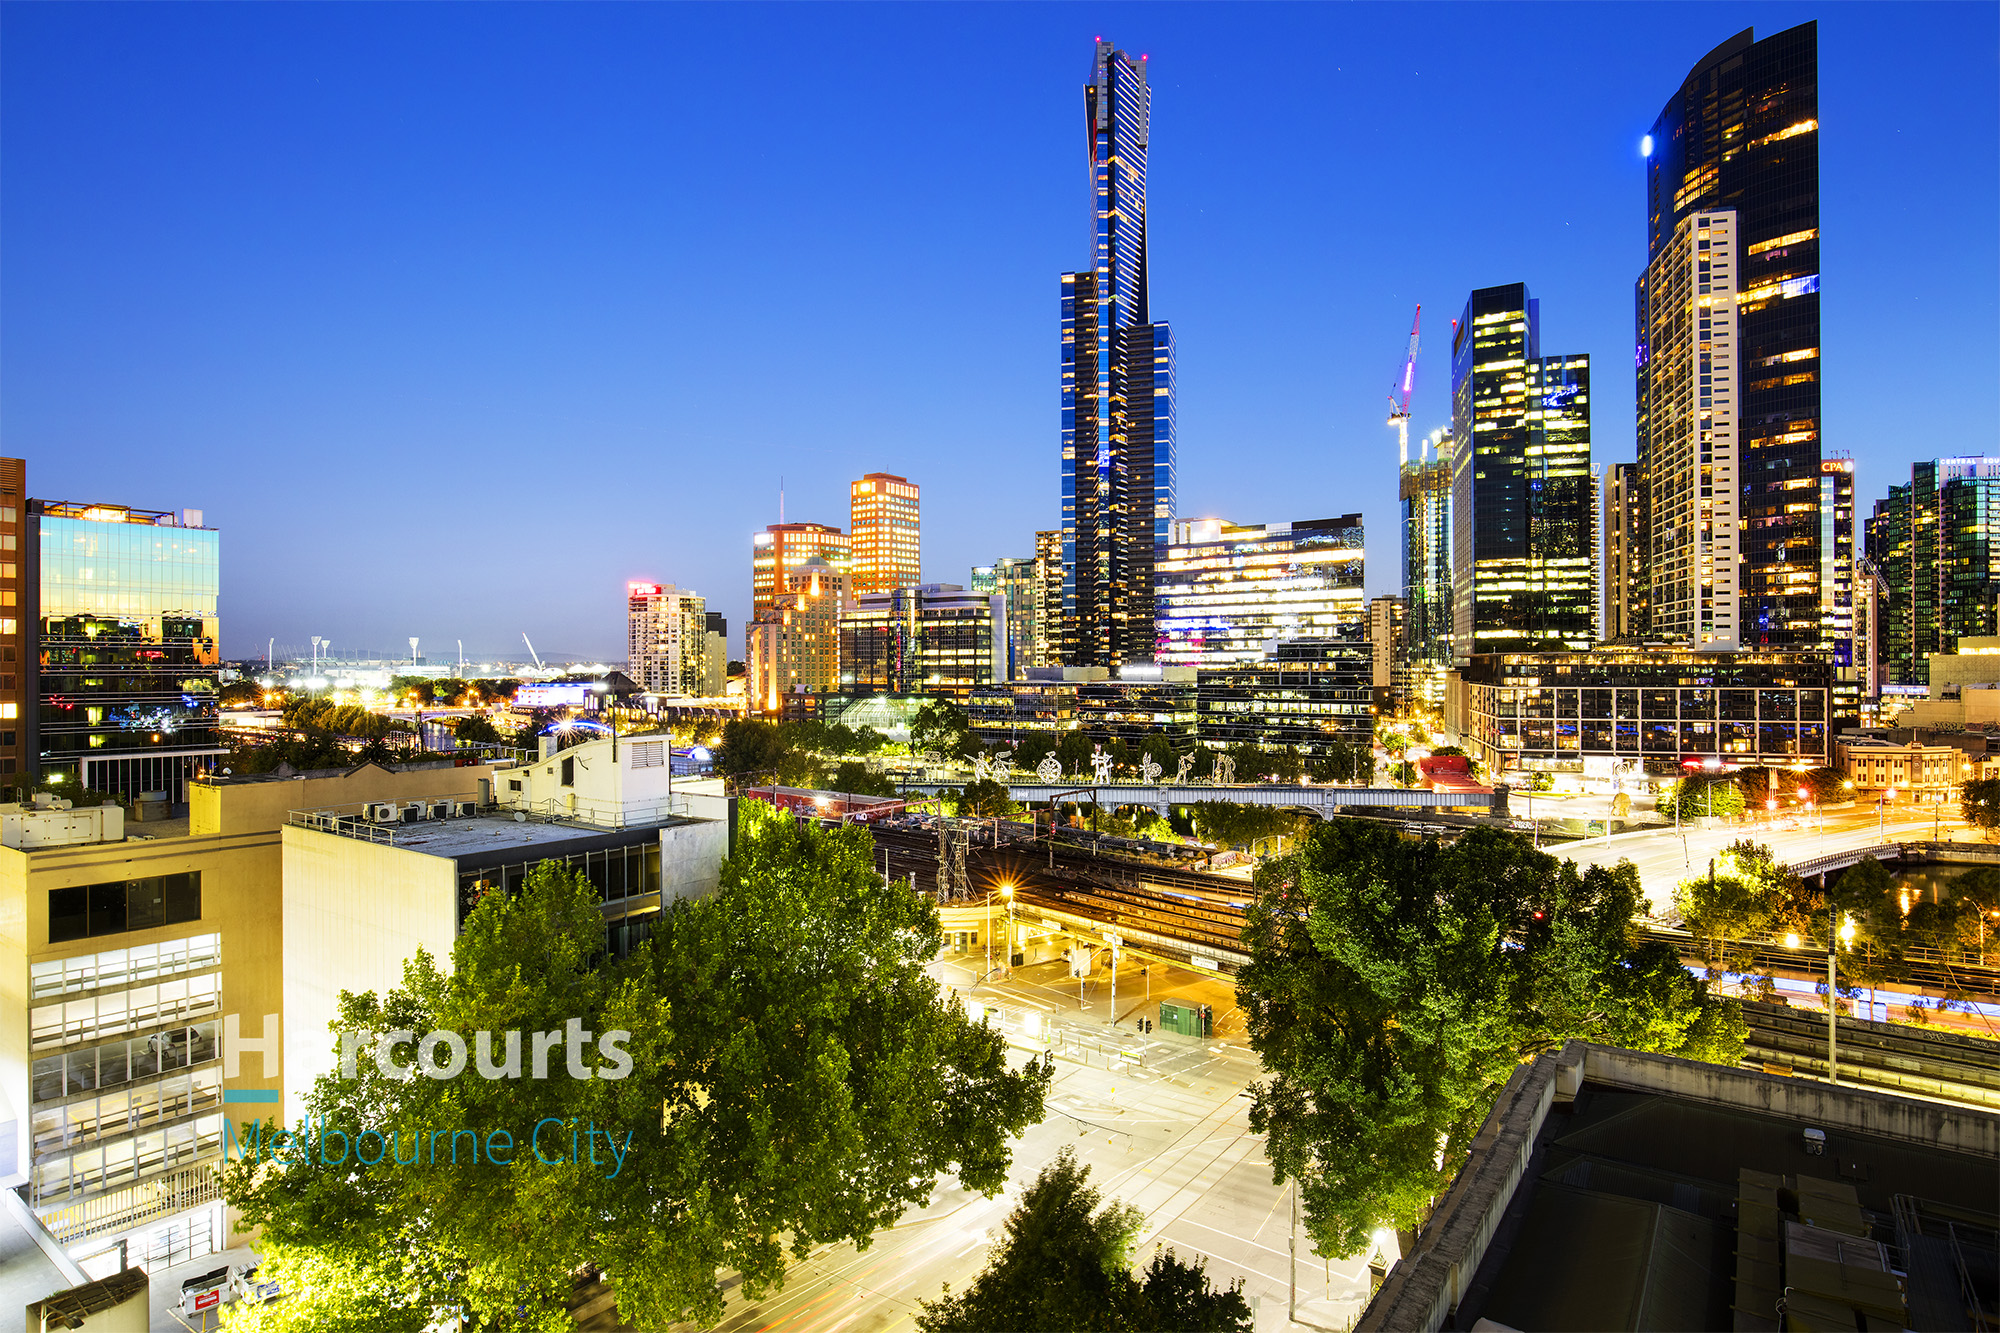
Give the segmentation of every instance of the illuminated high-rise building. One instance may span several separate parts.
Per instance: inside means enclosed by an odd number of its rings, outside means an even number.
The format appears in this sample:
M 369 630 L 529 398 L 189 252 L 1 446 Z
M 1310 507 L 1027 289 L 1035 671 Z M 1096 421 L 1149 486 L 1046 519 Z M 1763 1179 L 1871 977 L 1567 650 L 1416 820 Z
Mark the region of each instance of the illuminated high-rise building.
M 6 796 L 6 789 L 31 787 L 35 764 L 34 723 L 36 710 L 34 632 L 30 609 L 34 601 L 29 543 L 23 540 L 27 521 L 24 459 L 0 458 L 0 797 Z
M 1452 610 L 1452 461 L 1455 437 L 1446 427 L 1419 441 L 1418 458 L 1400 465 L 1399 492 L 1402 534 L 1402 569 L 1404 616 L 1402 661 L 1441 669 L 1451 662 Z
M 1036 609 L 1033 630 L 1031 655 L 1017 663 L 1017 668 L 1057 666 L 1062 665 L 1065 579 L 1063 559 L 1063 532 L 1059 529 L 1036 532 L 1034 567 L 1034 594 Z
M 1175 507 L 1174 353 L 1171 327 L 1150 317 L 1147 262 L 1147 165 L 1150 129 L 1150 97 L 1145 56 L 1134 58 L 1100 38 L 1084 103 L 1093 204 L 1093 266 L 1061 277 L 1063 663 L 1108 666 L 1150 660 L 1154 644 L 1153 565 L 1155 549 L 1166 545 Z
M 811 556 L 786 572 L 786 590 L 772 599 L 772 606 L 755 614 L 746 630 L 746 693 L 751 712 L 782 712 L 788 695 L 832 693 L 839 687 L 839 616 L 850 602 L 846 592 L 846 574 L 821 557 Z
M 850 578 L 853 594 L 891 590 L 920 584 L 920 488 L 906 478 L 886 473 L 871 473 L 851 483 L 850 516 L 851 569 Z
M 1824 648 L 1837 653 L 1822 585 L 1840 562 L 1823 548 L 1822 473 L 1816 25 L 1809 22 L 1760 41 L 1748 28 L 1701 58 L 1644 140 L 1649 259 L 1635 289 L 1639 493 L 1646 531 L 1649 591 L 1643 635 L 1698 647 Z
M 628 583 L 628 676 L 647 692 L 670 696 L 698 696 L 704 694 L 707 671 L 707 616 L 704 598 L 692 591 L 650 582 Z
M 203 525 L 201 510 L 155 511 L 112 505 L 32 500 L 27 505 L 37 602 L 30 614 L 38 635 L 36 676 L 38 765 L 43 775 L 58 773 L 86 788 L 129 795 L 163 790 L 171 803 L 183 800 L 187 781 L 227 750 L 217 744 L 219 533 Z
M 1368 640 L 1368 620 L 1364 592 L 1364 532 L 1359 513 L 1338 518 L 1263 525 L 1237 525 L 1213 519 L 1176 521 L 1171 544 L 1161 550 L 1155 580 L 1157 637 L 1154 660 L 1168 666 L 1216 667 L 1262 661 L 1274 655 L 1278 643 L 1297 640 Z
M 1639 500 L 1639 471 L 1636 462 L 1608 465 L 1603 474 L 1604 589 L 1602 639 L 1607 642 L 1631 641 L 1639 637 L 1644 622 L 1648 589 L 1642 547 L 1646 539 Z
M 1887 593 L 1873 647 L 1882 684 L 1908 687 L 1929 685 L 1929 655 L 1955 653 L 1960 638 L 2000 636 L 2000 456 L 1932 459 L 1912 465 L 1910 483 L 1891 486 L 1866 524 L 1867 557 L 1879 574 Z
M 1542 357 L 1539 340 L 1539 304 L 1519 283 L 1473 291 L 1453 341 L 1453 650 L 1455 661 L 1484 653 L 1588 649 L 1597 631 L 1596 499 L 1591 463 L 1589 357 L 1581 355 Z
M 1006 678 L 1012 678 L 1025 667 L 1040 664 L 1034 660 L 1039 633 L 1040 587 L 1038 580 L 1038 563 L 1034 558 L 1002 557 L 993 566 L 995 577 L 994 590 L 1005 599 L 1007 619 L 1007 641 Z
M 804 568 L 807 562 L 817 558 L 847 578 L 850 569 L 851 539 L 839 529 L 811 522 L 773 524 L 753 537 L 753 615 L 771 609 L 782 595 L 791 591 L 791 575 Z

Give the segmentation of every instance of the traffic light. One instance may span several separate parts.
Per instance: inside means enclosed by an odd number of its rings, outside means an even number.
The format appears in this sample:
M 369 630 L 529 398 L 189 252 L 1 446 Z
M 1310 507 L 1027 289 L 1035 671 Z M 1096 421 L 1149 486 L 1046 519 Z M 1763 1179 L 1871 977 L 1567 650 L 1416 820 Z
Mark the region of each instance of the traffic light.
M 1150 1034 L 1153 1030 L 1154 1026 L 1152 1020 L 1148 1019 L 1143 1020 L 1145 1031 Z
M 1135 1026 L 1138 1030 L 1143 1033 L 1145 1029 L 1145 1018 L 1140 1018 L 1136 1020 Z

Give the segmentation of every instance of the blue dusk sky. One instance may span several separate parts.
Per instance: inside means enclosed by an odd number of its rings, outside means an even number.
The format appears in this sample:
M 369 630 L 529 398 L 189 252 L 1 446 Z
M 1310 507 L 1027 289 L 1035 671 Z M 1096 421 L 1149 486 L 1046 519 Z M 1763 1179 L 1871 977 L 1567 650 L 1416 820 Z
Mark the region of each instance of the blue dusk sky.
M 2000 411 L 1999 9 L 1990 4 L 979 5 L 10 5 L 0 8 L 0 449 L 28 459 L 32 495 L 203 511 L 222 535 L 224 653 L 245 656 L 327 635 L 338 647 L 518 655 L 524 629 L 546 656 L 623 657 L 623 582 L 679 581 L 729 617 L 734 656 L 748 610 L 750 535 L 776 518 L 782 476 L 788 517 L 847 526 L 846 482 L 870 470 L 901 472 L 923 485 L 925 578 L 963 584 L 969 565 L 1032 552 L 1032 532 L 1059 524 L 1058 274 L 1089 257 L 1082 91 L 1097 33 L 1152 58 L 1150 241 L 1153 311 L 1177 330 L 1182 513 L 1250 523 L 1364 513 L 1371 594 L 1399 588 L 1393 436 L 1383 421 L 1414 306 L 1425 307 L 1413 427 L 1448 421 L 1448 326 L 1473 287 L 1525 280 L 1542 302 L 1543 349 L 1593 355 L 1596 465 L 1633 457 L 1632 284 L 1645 258 L 1640 140 L 1696 60 L 1735 32 L 1819 21 L 1826 450 L 1856 458 L 1863 512 L 1920 457 L 1994 451 Z

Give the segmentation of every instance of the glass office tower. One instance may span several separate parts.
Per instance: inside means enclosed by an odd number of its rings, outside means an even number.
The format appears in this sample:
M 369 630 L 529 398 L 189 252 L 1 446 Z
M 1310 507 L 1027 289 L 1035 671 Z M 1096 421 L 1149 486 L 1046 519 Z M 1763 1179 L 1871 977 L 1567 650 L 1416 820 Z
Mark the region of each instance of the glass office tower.
M 1889 591 L 1874 649 L 1883 684 L 1928 686 L 1929 654 L 1957 652 L 1959 638 L 2000 635 L 2000 457 L 1942 458 L 1913 464 L 1910 483 L 1891 486 L 1866 524 L 1867 554 Z
M 1597 628 L 1596 507 L 1590 456 L 1589 358 L 1581 355 L 1541 357 L 1538 306 L 1522 283 L 1473 291 L 1453 341 L 1453 654 L 1461 662 L 1474 653 L 1589 649 Z
M 1714 646 L 1833 648 L 1822 585 L 1830 570 L 1821 548 L 1821 447 L 1816 25 L 1810 22 L 1758 41 L 1748 28 L 1703 57 L 1662 111 L 1645 143 L 1649 265 L 1635 288 L 1638 456 L 1653 572 L 1648 635 Z M 1733 343 L 1727 357 L 1703 326 L 1726 323 Z M 1740 607 L 1733 617 L 1712 604 L 1731 582 Z
M 1331 519 L 1241 527 L 1217 520 L 1183 520 L 1173 525 L 1173 542 L 1161 551 L 1156 577 L 1157 662 L 1171 665 L 1215 667 L 1265 660 L 1280 642 L 1304 639 L 1367 639 L 1364 596 L 1364 532 L 1359 513 Z
M 1093 268 L 1061 276 L 1063 589 L 1063 663 L 1110 666 L 1152 658 L 1154 635 L 1152 586 L 1155 548 L 1165 546 L 1175 507 L 1174 361 L 1171 328 L 1151 320 L 1147 295 L 1146 180 L 1150 109 L 1146 64 L 1100 39 L 1085 103 L 1093 197 Z
M 130 795 L 164 790 L 175 803 L 184 798 L 186 780 L 225 749 L 215 744 L 219 666 L 217 605 L 219 585 L 218 532 L 201 526 L 200 511 L 164 512 L 113 506 L 31 500 L 28 511 L 36 533 L 38 607 L 37 741 L 39 767 L 90 789 Z

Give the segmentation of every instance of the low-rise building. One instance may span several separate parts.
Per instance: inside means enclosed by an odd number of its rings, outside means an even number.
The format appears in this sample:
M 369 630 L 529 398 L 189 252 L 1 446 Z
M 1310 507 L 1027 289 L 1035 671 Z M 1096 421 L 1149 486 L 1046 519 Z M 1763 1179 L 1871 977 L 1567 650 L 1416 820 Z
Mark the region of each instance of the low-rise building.
M 1891 736 L 1861 735 L 1841 739 L 1836 746 L 1836 765 L 1859 796 L 1891 791 L 1942 796 L 1953 793 L 1967 781 L 2000 774 L 2000 754 L 1989 754 L 1986 732 L 1940 736 L 1913 735 L 1908 741 Z
M 349 771 L 249 777 L 208 776 L 189 784 L 191 819 L 126 826 L 117 807 L 71 808 L 52 798 L 2 812 L 0 845 L 0 1185 L 18 1187 L 58 1241 L 79 1258 L 124 1246 L 133 1263 L 175 1263 L 233 1243 L 214 1172 L 221 1158 L 225 1092 L 275 1101 L 283 1075 L 275 1016 L 283 1010 L 282 827 L 292 802 L 315 795 L 381 802 L 475 796 L 489 769 L 448 764 L 396 769 L 368 764 Z M 226 1077 L 219 1042 L 230 1015 L 244 1040 L 273 1039 L 266 1056 L 249 1055 Z
M 335 1066 L 330 1030 L 341 990 L 383 991 L 401 984 L 404 963 L 422 949 L 447 967 L 459 929 L 487 892 L 515 892 L 536 864 L 554 860 L 585 874 L 601 896 L 608 951 L 621 956 L 648 937 L 665 904 L 713 889 L 727 845 L 727 804 L 718 781 L 673 778 L 665 736 L 593 740 L 493 774 L 491 806 L 451 802 L 371 803 L 297 809 L 283 830 L 283 977 L 286 1110 L 295 1120 L 315 1079 Z
M 1664 773 L 1712 756 L 1730 764 L 1826 765 L 1832 757 L 1829 728 L 1833 669 L 1827 657 L 1817 653 L 1768 651 L 1704 652 L 1674 647 L 1605 645 L 1591 651 L 1477 655 L 1447 681 L 1445 728 L 1458 734 L 1469 753 L 1496 774 L 1512 768 L 1582 772 L 1590 759 L 1639 760 L 1647 770 Z

